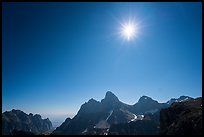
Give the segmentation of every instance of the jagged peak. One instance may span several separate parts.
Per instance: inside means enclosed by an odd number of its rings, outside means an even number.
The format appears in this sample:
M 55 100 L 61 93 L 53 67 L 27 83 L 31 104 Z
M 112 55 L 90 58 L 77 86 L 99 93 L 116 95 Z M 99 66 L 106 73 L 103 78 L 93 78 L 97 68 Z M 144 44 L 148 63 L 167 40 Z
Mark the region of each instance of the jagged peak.
M 26 113 L 18 109 L 13 109 L 10 111 L 6 111 L 9 113 L 14 113 L 15 114 L 22 113 L 28 115 Z
M 16 109 L 12 109 L 12 112 L 23 112 L 20 110 Z
M 104 99 L 107 100 L 111 100 L 109 99 L 113 100 L 117 101 L 115 100 L 119 101 L 119 100 L 116 95 L 111 92 L 112 91 L 107 91 Z
M 92 98 L 90 99 L 89 99 L 88 103 L 95 102 L 99 102 Z
M 70 122 L 72 120 L 69 116 L 68 118 L 66 118 L 65 122 Z
M 36 114 L 33 116 L 41 119 L 41 115 L 37 114 Z
M 82 105 L 87 105 L 85 106 L 90 105 L 101 103 L 100 102 L 92 98 L 87 101 L 89 102 L 86 102 Z
M 13 111 L 17 111 L 14 109 L 10 110 Z

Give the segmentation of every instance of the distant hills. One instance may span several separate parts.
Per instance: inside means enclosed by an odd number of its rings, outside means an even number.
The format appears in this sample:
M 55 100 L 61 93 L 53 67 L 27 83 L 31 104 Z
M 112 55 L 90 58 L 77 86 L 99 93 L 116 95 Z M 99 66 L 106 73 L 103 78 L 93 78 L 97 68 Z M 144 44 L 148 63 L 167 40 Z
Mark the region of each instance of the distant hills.
M 4 112 L 2 115 L 2 134 L 5 135 L 29 135 L 36 134 L 34 135 L 43 134 L 47 132 L 52 128 L 52 124 L 50 120 L 48 118 L 46 119 L 42 119 L 40 115 L 38 114 L 33 115 L 31 112 L 29 115 L 20 110 L 18 110 L 12 109 L 14 110 Z
M 108 91 L 105 96 L 101 101 L 97 101 L 92 98 L 83 104 L 81 106 L 79 110 L 76 115 L 72 119 L 68 118 L 58 127 L 53 131 L 52 124 L 49 119 L 42 119 L 40 115 L 27 114 L 22 111 L 18 110 L 7 111 L 2 114 L 2 135 L 30 135 L 34 134 L 37 135 L 42 134 L 61 135 L 160 135 L 174 135 L 201 134 L 202 124 L 202 97 L 195 99 L 188 96 L 181 96 L 178 98 L 173 98 L 164 103 L 160 103 L 152 98 L 147 96 L 143 96 L 133 105 L 129 105 L 122 102 L 112 92 Z

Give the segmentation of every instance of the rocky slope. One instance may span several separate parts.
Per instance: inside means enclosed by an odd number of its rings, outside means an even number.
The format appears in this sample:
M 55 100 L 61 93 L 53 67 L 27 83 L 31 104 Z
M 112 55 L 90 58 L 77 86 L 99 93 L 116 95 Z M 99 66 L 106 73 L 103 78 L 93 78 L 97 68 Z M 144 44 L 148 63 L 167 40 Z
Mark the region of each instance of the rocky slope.
M 172 104 L 169 108 L 163 109 L 161 110 L 160 115 L 160 128 L 161 126 L 160 133 L 162 135 L 201 135 L 202 133 L 202 99 L 200 96 L 200 98 L 188 100 L 189 101 L 180 102 L 176 102 Z
M 115 124 L 111 125 L 110 130 L 109 128 L 109 133 L 107 134 L 112 135 L 158 135 L 159 133 L 159 128 L 158 124 L 151 120 L 143 119 L 145 120 L 139 120 L 135 122 L 125 123 Z
M 36 114 L 34 115 L 30 113 L 29 115 L 25 113 L 22 111 L 13 109 L 12 111 L 7 111 L 3 113 L 2 114 L 2 133 L 3 135 L 18 134 L 43 134 L 43 133 L 48 131 L 52 128 L 52 124 L 50 120 L 48 118 L 46 119 L 42 119 L 40 115 Z

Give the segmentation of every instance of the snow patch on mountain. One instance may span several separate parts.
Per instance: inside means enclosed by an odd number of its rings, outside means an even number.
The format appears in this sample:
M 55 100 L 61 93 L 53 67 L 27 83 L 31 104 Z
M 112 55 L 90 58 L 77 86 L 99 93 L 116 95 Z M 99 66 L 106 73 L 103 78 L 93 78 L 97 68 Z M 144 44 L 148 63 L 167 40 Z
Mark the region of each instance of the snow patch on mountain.
M 111 110 L 109 115 L 106 119 L 106 122 L 112 114 L 113 112 L 113 110 Z
M 133 122 L 131 121 L 143 120 L 144 119 L 144 115 L 137 115 L 133 114 L 134 118 L 129 121 L 128 123 Z
M 179 101 L 180 102 L 182 102 L 188 100 L 189 98 L 188 97 L 184 99 Z
M 133 114 L 134 118 L 130 120 L 132 121 L 135 121 L 137 119 L 137 115 Z

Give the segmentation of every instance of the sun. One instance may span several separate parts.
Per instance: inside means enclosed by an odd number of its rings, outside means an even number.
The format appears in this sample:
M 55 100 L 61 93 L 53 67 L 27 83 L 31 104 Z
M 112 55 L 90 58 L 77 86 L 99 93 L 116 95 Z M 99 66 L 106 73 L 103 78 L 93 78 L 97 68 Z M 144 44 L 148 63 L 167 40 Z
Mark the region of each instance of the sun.
M 133 20 L 130 20 L 130 18 L 127 22 L 121 23 L 120 30 L 120 35 L 128 41 L 132 40 L 137 37 L 138 33 L 138 24 L 135 24 L 137 23 Z

